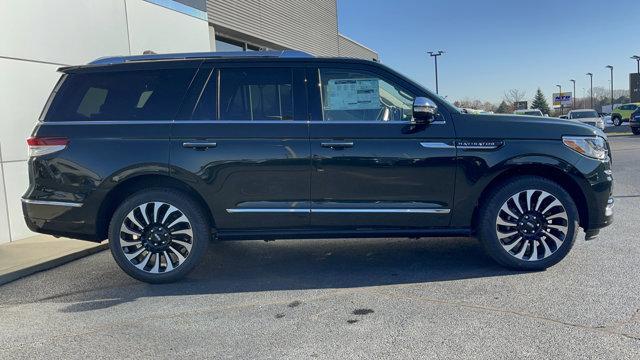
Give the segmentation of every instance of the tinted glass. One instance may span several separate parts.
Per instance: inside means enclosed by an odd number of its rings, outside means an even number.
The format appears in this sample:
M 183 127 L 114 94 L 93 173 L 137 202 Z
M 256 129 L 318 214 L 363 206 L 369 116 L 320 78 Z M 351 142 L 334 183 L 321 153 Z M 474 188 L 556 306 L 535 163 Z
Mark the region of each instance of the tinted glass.
M 216 44 L 216 51 L 219 52 L 229 52 L 244 51 L 244 44 L 240 42 L 238 42 L 228 39 L 226 39 L 218 37 L 215 42 Z
M 198 101 L 193 113 L 192 118 L 194 120 L 211 120 L 216 118 L 217 85 L 217 71 L 210 71 L 208 75 L 206 85 L 198 97 Z
M 285 68 L 262 68 L 244 69 L 231 68 L 220 70 L 220 120 L 293 120 L 292 74 L 291 69 Z
M 595 118 L 599 117 L 597 112 L 595 111 L 578 111 L 574 112 L 571 112 L 570 117 L 570 118 L 574 119 L 589 118 Z
M 54 95 L 43 121 L 78 121 L 151 120 L 171 120 L 177 112 L 189 83 L 196 69 L 167 69 L 165 70 L 149 70 L 67 74 Z
M 323 112 L 325 121 L 409 121 L 412 117 L 412 107 L 415 96 L 397 86 L 386 81 L 372 73 L 360 71 L 354 71 L 347 69 L 320 69 L 322 89 Z

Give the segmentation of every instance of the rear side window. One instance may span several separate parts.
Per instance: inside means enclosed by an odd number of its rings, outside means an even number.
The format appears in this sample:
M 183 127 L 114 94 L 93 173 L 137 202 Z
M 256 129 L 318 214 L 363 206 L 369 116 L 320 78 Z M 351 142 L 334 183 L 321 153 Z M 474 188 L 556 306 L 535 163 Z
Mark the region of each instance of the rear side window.
M 292 79 L 292 71 L 288 68 L 255 68 L 251 69 L 231 68 L 220 69 L 220 87 L 219 102 L 220 120 L 293 120 L 294 115 L 293 104 Z
M 195 72 L 195 69 L 165 69 L 161 70 L 145 70 L 84 73 L 73 73 L 65 75 L 45 113 L 43 121 L 86 121 L 169 120 L 173 119 L 179 108 L 186 90 Z

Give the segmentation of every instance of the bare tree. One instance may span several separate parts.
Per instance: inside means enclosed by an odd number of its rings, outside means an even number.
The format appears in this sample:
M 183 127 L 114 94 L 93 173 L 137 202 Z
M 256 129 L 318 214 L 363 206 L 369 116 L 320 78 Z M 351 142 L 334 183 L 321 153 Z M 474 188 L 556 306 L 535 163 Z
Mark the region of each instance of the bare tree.
M 526 92 L 518 90 L 519 89 L 511 89 L 507 91 L 506 91 L 504 95 L 504 99 L 507 104 L 513 109 L 515 109 L 515 103 L 526 100 Z

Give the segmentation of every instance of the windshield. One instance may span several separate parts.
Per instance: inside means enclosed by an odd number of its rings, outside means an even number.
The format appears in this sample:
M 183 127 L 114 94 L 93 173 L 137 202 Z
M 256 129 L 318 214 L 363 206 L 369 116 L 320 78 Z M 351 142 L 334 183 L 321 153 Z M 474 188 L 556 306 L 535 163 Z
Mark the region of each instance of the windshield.
M 528 111 L 524 112 L 524 115 L 535 116 L 542 116 L 542 115 L 541 111 L 537 110 L 533 111 Z
M 597 112 L 595 111 L 589 110 L 591 111 L 579 111 L 571 112 L 570 114 L 570 118 L 572 119 L 591 118 L 595 118 L 599 117 Z

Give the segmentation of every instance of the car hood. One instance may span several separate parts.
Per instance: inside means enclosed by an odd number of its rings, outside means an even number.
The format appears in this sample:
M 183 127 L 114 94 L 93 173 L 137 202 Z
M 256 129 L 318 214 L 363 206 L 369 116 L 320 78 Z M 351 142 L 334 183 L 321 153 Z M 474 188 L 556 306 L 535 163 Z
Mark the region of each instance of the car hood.
M 601 130 L 576 120 L 561 119 L 557 118 L 514 115 L 478 115 L 456 114 L 457 120 L 455 123 L 458 137 L 478 138 L 523 139 L 535 139 L 558 140 L 565 136 L 600 136 L 606 138 L 605 133 Z

